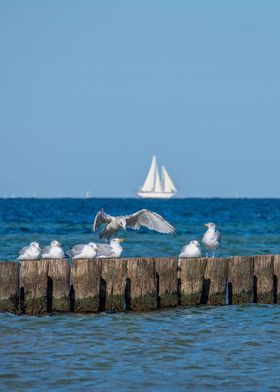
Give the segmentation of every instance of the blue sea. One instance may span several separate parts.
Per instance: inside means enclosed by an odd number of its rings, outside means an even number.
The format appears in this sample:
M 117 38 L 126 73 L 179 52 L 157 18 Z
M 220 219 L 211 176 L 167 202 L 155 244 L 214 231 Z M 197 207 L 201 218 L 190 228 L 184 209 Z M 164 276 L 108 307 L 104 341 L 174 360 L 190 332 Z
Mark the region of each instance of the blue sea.
M 239 306 L 180 308 L 164 310 L 148 313 L 104 313 L 88 315 L 74 314 L 55 314 L 37 317 L 24 315 L 0 314 L 0 391 L 186 391 L 280 391 L 279 379 L 280 367 L 279 351 L 280 343 L 280 305 L 247 304 Z M 193 239 L 200 240 L 205 230 L 204 223 L 215 222 L 222 233 L 222 245 L 218 252 L 218 256 L 280 253 L 280 199 L 176 199 L 163 201 L 130 199 L 0 199 L 0 259 L 15 261 L 20 248 L 32 241 L 37 241 L 44 245 L 55 239 L 59 240 L 66 249 L 74 244 L 97 240 L 97 235 L 90 230 L 96 212 L 101 208 L 112 214 L 128 214 L 143 208 L 148 208 L 162 215 L 176 227 L 176 235 L 165 235 L 151 232 L 147 230 L 122 232 L 124 257 L 177 255 L 184 244 Z

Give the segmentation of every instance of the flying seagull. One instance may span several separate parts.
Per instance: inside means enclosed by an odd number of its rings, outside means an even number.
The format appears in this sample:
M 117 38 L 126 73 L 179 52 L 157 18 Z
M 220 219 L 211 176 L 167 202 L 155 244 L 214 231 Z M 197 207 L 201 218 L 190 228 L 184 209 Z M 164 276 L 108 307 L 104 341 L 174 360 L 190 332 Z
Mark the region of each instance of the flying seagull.
M 104 225 L 104 230 L 99 234 L 99 238 L 106 238 L 108 239 L 117 233 L 121 229 L 132 228 L 130 229 L 138 230 L 142 226 L 144 226 L 151 230 L 154 230 L 161 233 L 174 233 L 176 229 L 163 218 L 163 217 L 156 213 L 145 209 L 140 210 L 131 215 L 117 216 L 115 217 L 105 213 L 102 208 L 97 214 L 94 221 L 92 229 L 95 231 L 101 226 Z
M 203 225 L 209 228 L 208 229 L 204 235 L 202 241 L 204 248 L 205 246 L 206 252 L 206 257 L 208 257 L 208 250 L 212 250 L 213 252 L 212 258 L 213 257 L 214 259 L 215 250 L 220 246 L 221 238 L 221 234 L 216 228 L 216 227 L 215 223 L 210 223 Z

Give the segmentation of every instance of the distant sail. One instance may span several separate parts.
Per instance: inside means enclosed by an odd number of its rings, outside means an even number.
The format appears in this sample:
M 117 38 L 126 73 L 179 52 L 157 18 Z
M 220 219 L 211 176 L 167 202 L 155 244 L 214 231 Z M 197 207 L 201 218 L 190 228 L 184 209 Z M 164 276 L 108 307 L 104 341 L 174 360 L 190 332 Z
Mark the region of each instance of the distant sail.
M 155 178 L 155 174 L 157 170 L 157 165 L 156 158 L 157 157 L 153 156 L 151 166 L 142 189 L 143 192 L 151 192 L 154 190 Z
M 156 156 L 153 156 L 151 165 L 147 176 L 143 186 L 142 186 L 138 192 L 138 195 L 143 198 L 170 198 L 174 196 L 177 191 L 175 186 L 169 175 L 164 167 L 161 168 L 162 177 L 160 177 L 157 163 Z
M 163 190 L 165 192 L 177 192 L 177 190 L 174 184 L 166 170 L 164 166 L 162 166 L 162 172 Z

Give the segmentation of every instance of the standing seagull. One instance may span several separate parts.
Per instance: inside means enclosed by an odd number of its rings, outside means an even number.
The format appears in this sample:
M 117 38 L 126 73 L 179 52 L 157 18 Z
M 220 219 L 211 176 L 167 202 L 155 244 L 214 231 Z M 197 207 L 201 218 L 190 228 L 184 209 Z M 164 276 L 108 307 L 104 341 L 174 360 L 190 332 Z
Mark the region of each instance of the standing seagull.
M 202 256 L 202 255 L 199 242 L 195 240 L 191 240 L 189 244 L 185 245 L 182 249 L 179 255 L 179 258 L 198 258 Z
M 171 225 L 160 215 L 145 209 L 140 210 L 134 214 L 122 216 L 118 216 L 114 217 L 105 213 L 102 208 L 97 214 L 94 221 L 93 226 L 93 231 L 96 231 L 101 225 L 105 226 L 103 231 L 99 234 L 99 238 L 106 238 L 108 239 L 117 233 L 121 229 L 126 230 L 127 227 L 132 229 L 137 230 L 142 226 L 144 226 L 151 230 L 154 230 L 161 233 L 175 233 L 175 228 Z
M 203 244 L 206 250 L 206 257 L 208 257 L 208 250 L 212 250 L 213 252 L 212 258 L 214 258 L 215 250 L 220 246 L 221 238 L 221 234 L 217 229 L 216 231 L 216 227 L 215 223 L 209 223 L 204 225 L 204 226 L 208 227 L 208 229 L 204 235 L 202 241 Z
M 26 246 L 22 248 L 19 252 L 19 257 L 16 259 L 19 260 L 37 260 L 41 258 L 41 250 L 40 246 L 38 242 L 31 242 L 29 246 Z
M 44 247 L 42 250 L 42 258 L 47 259 L 62 259 L 66 256 L 65 255 L 60 243 L 56 240 L 55 240 L 51 242 L 49 246 Z

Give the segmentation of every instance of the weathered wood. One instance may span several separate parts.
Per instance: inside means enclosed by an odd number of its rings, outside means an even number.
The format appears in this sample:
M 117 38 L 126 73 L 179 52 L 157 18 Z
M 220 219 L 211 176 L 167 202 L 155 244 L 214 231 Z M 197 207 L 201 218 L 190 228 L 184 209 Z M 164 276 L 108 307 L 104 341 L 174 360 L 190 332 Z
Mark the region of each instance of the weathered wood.
M 162 308 L 167 307 L 174 307 L 178 305 L 178 284 L 177 280 L 178 266 L 178 262 L 177 258 L 173 257 L 163 257 L 159 258 L 155 258 L 155 267 L 157 282 L 158 298 L 157 299 L 158 303 L 158 307 Z
M 137 311 L 146 311 L 153 310 L 157 308 L 157 287 L 154 260 L 153 258 L 134 258 L 132 259 L 127 259 L 127 273 L 129 285 L 129 289 L 127 295 L 127 301 L 130 305 L 126 307 L 130 310 Z
M 254 279 L 255 301 L 259 303 L 269 304 L 273 303 L 274 297 L 273 283 L 274 267 L 274 259 L 272 255 L 259 255 L 254 257 Z
M 48 306 L 49 303 L 48 298 L 48 260 L 30 260 L 26 261 L 20 261 L 20 307 L 21 312 L 31 314 L 38 314 L 45 313 L 49 311 Z
M 280 255 L 275 255 L 273 256 L 274 260 L 274 302 L 279 304 L 280 302 Z
M 69 290 L 70 288 L 70 266 L 68 260 L 54 259 L 50 259 L 48 269 L 48 284 L 49 294 L 51 297 L 50 305 L 51 311 L 56 312 L 66 312 L 70 310 Z
M 205 297 L 204 302 L 210 305 L 226 305 L 226 289 L 227 281 L 228 263 L 228 259 L 218 259 L 212 258 L 214 259 L 207 259 L 207 263 L 205 272 L 204 277 L 204 287 Z
M 1 262 L 0 265 L 0 311 L 12 312 L 14 313 L 18 311 L 19 299 L 18 295 L 19 293 L 19 263 L 15 262 Z
M 178 264 L 178 277 L 180 285 L 180 304 L 184 306 L 189 306 L 198 305 L 204 302 L 203 300 L 204 290 L 203 290 L 205 282 L 204 279 L 205 270 L 206 270 L 207 259 L 179 259 Z
M 254 298 L 253 286 L 254 278 L 254 260 L 253 256 L 238 256 L 234 257 L 230 257 L 228 261 L 228 284 L 229 300 L 229 304 L 236 304 L 249 303 L 253 302 Z
M 80 312 L 97 312 L 100 308 L 100 298 L 104 291 L 104 283 L 101 277 L 102 265 L 101 259 L 81 259 L 79 260 L 73 260 L 72 264 L 71 277 L 71 307 L 73 311 Z M 103 294 L 102 299 L 103 301 Z
M 127 283 L 127 259 L 102 259 L 102 277 L 105 283 L 106 287 L 106 293 L 105 310 L 116 311 L 125 311 L 125 298 Z

